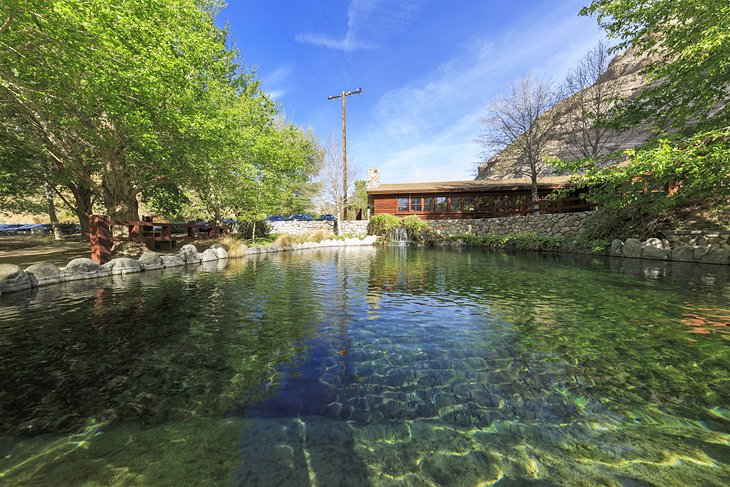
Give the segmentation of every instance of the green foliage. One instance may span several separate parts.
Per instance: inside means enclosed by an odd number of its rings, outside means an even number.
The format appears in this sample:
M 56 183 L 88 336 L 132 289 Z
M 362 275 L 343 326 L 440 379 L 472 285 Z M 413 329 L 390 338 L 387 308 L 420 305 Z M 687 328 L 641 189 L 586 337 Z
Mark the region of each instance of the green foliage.
M 401 219 L 399 226 L 408 230 L 412 240 L 421 243 L 428 244 L 433 241 L 435 234 L 429 225 L 423 220 L 414 215 L 410 215 Z
M 510 250 L 553 251 L 558 250 L 566 246 L 568 240 L 563 238 L 551 237 L 542 236 L 534 233 L 521 233 L 514 235 L 460 235 L 447 237 L 446 241 L 460 241 L 465 243 L 469 246 L 485 247 L 494 250 Z
M 706 128 L 724 127 L 730 123 L 730 106 L 727 102 L 730 82 L 730 3 L 725 0 L 593 0 L 591 4 L 581 10 L 581 15 L 596 15 L 599 23 L 612 38 L 620 40 L 615 49 L 632 48 L 651 57 L 646 71 L 650 82 L 656 82 L 622 105 L 619 120 L 624 123 L 637 123 L 647 119 L 656 121 L 660 126 L 672 125 L 679 128 L 687 128 L 687 122 L 698 123 Z
M 730 129 L 726 128 L 697 134 L 691 137 L 678 136 L 673 139 L 662 139 L 650 147 L 627 150 L 628 163 L 607 168 L 593 168 L 571 179 L 571 185 L 576 188 L 591 188 L 585 199 L 598 205 L 600 209 L 590 219 L 586 233 L 586 238 L 601 239 L 636 237 L 643 237 L 662 225 L 682 208 L 702 202 L 727 206 L 730 195 Z
M 392 214 L 375 214 L 369 219 L 367 230 L 368 234 L 371 235 L 386 236 L 388 233 L 401 224 L 401 219 Z

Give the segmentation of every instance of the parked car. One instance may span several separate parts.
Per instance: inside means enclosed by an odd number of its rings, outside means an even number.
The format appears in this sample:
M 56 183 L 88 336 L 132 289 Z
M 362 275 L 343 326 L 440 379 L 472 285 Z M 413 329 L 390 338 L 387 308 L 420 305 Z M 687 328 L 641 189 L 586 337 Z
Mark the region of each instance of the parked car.
M 17 228 L 22 226 L 24 225 L 18 224 L 0 224 L 0 233 L 10 233 L 15 232 Z
M 283 216 L 273 215 L 275 216 L 269 216 L 265 218 L 265 221 L 273 222 L 274 221 L 283 221 L 287 220 L 287 218 Z
M 312 221 L 314 218 L 309 214 L 306 213 L 302 214 L 295 214 L 290 216 L 287 220 L 292 221 Z
M 336 221 L 337 219 L 334 215 L 330 214 L 323 214 L 325 215 L 320 215 L 317 219 L 317 220 L 322 221 Z

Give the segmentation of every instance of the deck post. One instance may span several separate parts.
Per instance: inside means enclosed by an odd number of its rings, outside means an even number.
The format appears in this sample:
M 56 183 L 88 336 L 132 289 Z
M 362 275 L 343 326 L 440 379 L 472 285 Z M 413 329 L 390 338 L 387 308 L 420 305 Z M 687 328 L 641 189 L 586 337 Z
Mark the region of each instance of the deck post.
M 91 215 L 90 220 L 91 259 L 101 265 L 111 261 L 112 234 L 108 218 L 100 215 Z

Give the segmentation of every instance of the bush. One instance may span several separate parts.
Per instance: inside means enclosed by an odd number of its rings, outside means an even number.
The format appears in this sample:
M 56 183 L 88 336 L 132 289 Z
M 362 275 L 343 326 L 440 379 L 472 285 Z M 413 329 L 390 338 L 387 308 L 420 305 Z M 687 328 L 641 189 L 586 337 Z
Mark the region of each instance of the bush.
M 372 216 L 368 223 L 367 231 L 369 235 L 387 236 L 392 230 L 400 225 L 401 220 L 400 218 L 390 214 L 378 214 L 373 216 Z
M 237 224 L 238 228 L 237 229 L 240 236 L 245 239 L 251 239 L 253 230 L 252 226 L 254 222 L 248 221 L 239 221 Z M 256 238 L 262 238 L 268 236 L 270 229 L 269 224 L 265 221 L 255 221 L 255 233 Z

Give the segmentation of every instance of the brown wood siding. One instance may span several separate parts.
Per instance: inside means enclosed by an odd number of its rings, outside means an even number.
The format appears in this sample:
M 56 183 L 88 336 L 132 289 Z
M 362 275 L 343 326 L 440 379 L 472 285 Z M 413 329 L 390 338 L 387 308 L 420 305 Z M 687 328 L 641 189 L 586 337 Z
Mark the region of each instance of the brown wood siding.
M 473 192 L 466 195 L 462 192 L 449 192 L 445 191 L 435 194 L 425 194 L 421 192 L 412 194 L 373 194 L 373 214 L 385 213 L 400 216 L 415 215 L 422 219 L 462 219 L 500 217 L 524 215 L 532 212 L 531 192 L 527 190 L 504 190 L 502 191 L 495 191 Z M 500 205 L 484 208 L 478 208 L 475 203 L 475 210 L 455 211 L 438 212 L 434 211 L 410 211 L 410 204 L 409 211 L 398 211 L 398 198 L 412 198 L 435 197 L 445 197 L 476 198 L 485 196 L 501 201 Z M 574 197 L 562 200 L 540 200 L 540 211 L 546 213 L 578 211 L 590 210 L 592 206 Z M 552 192 L 541 188 L 539 192 L 540 198 L 544 198 Z M 510 199 L 514 200 L 511 204 Z

